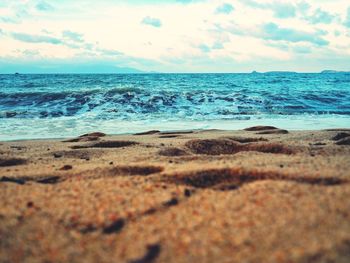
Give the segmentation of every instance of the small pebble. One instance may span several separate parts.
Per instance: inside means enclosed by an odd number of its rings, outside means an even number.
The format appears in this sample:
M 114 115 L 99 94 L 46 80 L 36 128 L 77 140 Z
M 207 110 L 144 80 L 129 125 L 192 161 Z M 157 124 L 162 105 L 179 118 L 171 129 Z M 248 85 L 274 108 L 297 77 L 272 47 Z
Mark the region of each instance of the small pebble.
M 129 261 L 129 263 L 149 263 L 154 262 L 155 259 L 159 256 L 161 249 L 160 245 L 158 244 L 154 244 L 152 245 L 148 245 L 147 247 L 147 251 L 145 255 L 141 258 L 134 260 Z
M 110 234 L 119 232 L 123 228 L 125 224 L 125 220 L 123 219 L 119 219 L 117 220 L 110 225 L 104 228 L 103 231 L 104 234 Z
M 170 200 L 163 203 L 163 205 L 168 207 L 177 205 L 179 202 L 177 198 L 174 198 L 170 199 Z
M 71 165 L 65 165 L 58 170 L 70 170 L 74 167 Z
M 187 197 L 190 197 L 191 195 L 191 191 L 189 189 L 185 189 L 184 191 L 184 195 Z
M 60 153 L 59 153 L 55 153 L 52 155 L 56 158 L 60 158 L 64 155 Z

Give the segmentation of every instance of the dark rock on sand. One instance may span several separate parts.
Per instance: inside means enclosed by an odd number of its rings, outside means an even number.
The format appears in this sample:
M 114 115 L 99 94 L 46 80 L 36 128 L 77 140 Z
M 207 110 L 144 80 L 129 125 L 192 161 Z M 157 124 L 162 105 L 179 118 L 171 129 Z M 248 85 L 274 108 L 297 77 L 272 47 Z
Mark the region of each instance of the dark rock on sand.
M 334 129 L 325 129 L 325 131 L 329 131 L 344 132 L 350 132 L 350 128 L 336 128 Z
M 182 156 L 187 155 L 187 152 L 181 149 L 175 147 L 171 147 L 169 148 L 163 149 L 158 152 L 159 155 L 166 156 Z
M 57 152 L 52 155 L 56 158 L 60 158 L 64 155 L 61 153 Z
M 190 197 L 192 194 L 191 190 L 190 190 L 186 188 L 184 191 L 184 196 L 186 197 Z
M 339 140 L 335 143 L 338 145 L 350 145 L 350 137 L 345 137 L 347 138 L 344 138 L 340 140 Z
M 65 165 L 58 170 L 70 170 L 74 167 L 71 165 Z
M 160 132 L 159 130 L 151 130 L 149 131 L 137 133 L 133 134 L 137 136 L 140 135 L 149 135 L 156 134 Z
M 120 232 L 122 228 L 123 228 L 125 224 L 125 220 L 121 218 L 122 219 L 119 219 L 115 221 L 111 224 L 103 229 L 103 233 L 106 234 L 110 234 Z
M 168 207 L 177 205 L 179 202 L 177 198 L 174 198 L 170 199 L 170 200 L 163 203 L 164 206 Z
M 17 158 L 13 158 L 9 159 L 0 159 L 0 167 L 12 166 L 25 164 L 26 162 L 26 160 Z
M 326 143 L 318 142 L 314 143 L 311 143 L 308 145 L 313 146 L 323 146 L 328 145 Z
M 341 132 L 337 134 L 331 139 L 337 141 L 343 139 L 347 137 L 350 137 L 350 133 L 342 132 Z
M 252 127 L 246 128 L 243 130 L 250 131 L 259 131 L 272 130 L 279 129 L 273 126 L 254 126 Z
M 5 176 L 1 178 L 0 181 L 1 182 L 7 182 L 14 183 L 22 185 L 25 184 L 25 180 L 21 179 L 8 177 Z
M 266 130 L 255 133 L 258 134 L 262 134 L 260 135 L 265 134 L 286 134 L 290 133 L 286 130 L 280 129 L 273 129 L 271 130 Z
M 92 132 L 94 133 L 90 133 L 84 134 L 76 138 L 69 139 L 62 142 L 82 142 L 95 141 L 102 137 L 106 136 L 106 134 L 101 132 Z
M 185 134 L 191 134 L 195 132 L 191 130 L 180 130 L 178 131 L 163 131 L 159 133 L 162 135 L 170 135 Z
M 81 137 L 70 139 L 63 141 L 64 142 L 84 142 L 95 141 L 99 139 L 99 137 L 95 136 L 85 136 L 87 137 L 83 136 L 85 137 Z
M 84 134 L 80 136 L 78 137 L 102 137 L 106 136 L 106 134 L 101 132 L 93 132 L 91 133 Z
M 93 148 L 119 148 L 134 145 L 138 144 L 137 142 L 129 141 L 101 141 L 96 143 L 87 145 L 79 145 L 71 146 L 70 148 L 74 149 Z
M 224 137 L 227 139 L 235 141 L 242 143 L 247 143 L 254 142 L 265 141 L 265 142 L 269 140 L 266 139 L 261 137 L 257 138 L 253 138 L 241 137 Z
M 44 184 L 55 184 L 59 182 L 60 178 L 59 176 L 49 176 L 51 177 L 47 177 L 42 179 L 36 180 L 37 183 Z
M 150 263 L 154 262 L 155 259 L 159 256 L 161 249 L 160 245 L 158 244 L 153 244 L 155 245 L 151 245 L 147 246 L 147 251 L 146 253 L 142 258 L 134 260 L 129 261 L 129 263 Z

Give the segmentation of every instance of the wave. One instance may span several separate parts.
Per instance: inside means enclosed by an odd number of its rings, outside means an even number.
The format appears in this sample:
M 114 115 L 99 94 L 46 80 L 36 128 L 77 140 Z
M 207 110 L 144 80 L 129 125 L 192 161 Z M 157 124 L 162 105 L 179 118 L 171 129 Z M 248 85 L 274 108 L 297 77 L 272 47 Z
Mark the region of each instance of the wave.
M 312 95 L 307 96 L 303 99 L 295 97 L 287 97 L 272 95 L 249 95 L 238 92 L 228 92 L 197 91 L 187 92 L 163 91 L 153 92 L 145 90 L 132 88 L 98 90 L 67 92 L 27 92 L 6 94 L 0 92 L 0 118 L 47 118 L 88 114 L 93 115 L 97 118 L 137 119 L 147 117 L 156 117 L 168 115 L 175 118 L 192 118 L 200 116 L 211 118 L 227 118 L 228 116 L 245 115 L 274 114 L 284 115 L 307 114 L 349 114 L 349 106 L 340 107 L 335 103 L 339 99 Z
M 35 118 L 45 119 L 63 117 L 91 118 L 105 120 L 142 120 L 147 119 L 160 120 L 195 120 L 244 119 L 253 116 L 279 115 L 283 116 L 312 114 L 316 115 L 329 114 L 350 115 L 350 90 L 347 82 L 349 77 L 345 75 L 330 76 L 326 78 L 321 74 L 280 74 L 205 74 L 195 75 L 191 74 L 147 75 L 26 75 L 18 79 L 12 76 L 1 76 L 0 81 L 0 118 L 28 119 Z

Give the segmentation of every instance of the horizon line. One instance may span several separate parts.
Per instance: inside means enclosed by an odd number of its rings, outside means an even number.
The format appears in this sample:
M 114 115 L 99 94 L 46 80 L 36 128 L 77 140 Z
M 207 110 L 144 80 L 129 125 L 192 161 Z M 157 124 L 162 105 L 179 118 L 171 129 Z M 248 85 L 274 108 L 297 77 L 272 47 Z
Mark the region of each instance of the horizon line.
M 350 70 L 348 71 L 326 70 L 305 72 L 301 71 L 276 70 L 272 70 L 274 71 L 268 71 L 262 72 L 258 71 L 240 72 L 116 72 L 110 73 L 112 72 L 86 72 L 82 73 L 76 72 L 65 73 L 61 72 L 51 73 L 33 73 L 29 72 L 23 73 L 19 72 L 7 73 L 0 73 L 0 75 L 77 75 L 75 74 L 86 75 L 90 74 L 99 75 L 111 75 L 115 74 L 122 75 L 136 75 L 159 74 L 256 74 L 279 73 L 283 73 L 306 74 L 327 74 L 346 73 L 350 73 Z

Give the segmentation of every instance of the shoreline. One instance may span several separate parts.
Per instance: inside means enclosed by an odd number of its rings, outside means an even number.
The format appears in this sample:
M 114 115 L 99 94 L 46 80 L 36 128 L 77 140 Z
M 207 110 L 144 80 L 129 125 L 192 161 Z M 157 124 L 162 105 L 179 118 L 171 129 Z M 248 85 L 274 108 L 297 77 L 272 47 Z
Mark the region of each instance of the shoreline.
M 180 129 L 178 130 L 156 130 L 160 133 L 158 134 L 175 133 L 189 132 L 202 133 L 215 131 L 220 132 L 237 132 L 244 131 L 244 129 L 231 130 L 217 129 Z M 8 140 L 0 140 L 0 143 L 5 142 L 20 142 L 43 141 L 58 141 L 71 139 L 80 136 L 65 136 L 63 137 L 54 137 L 32 138 L 28 138 Z M 297 132 L 310 132 L 333 131 L 350 131 L 350 128 L 342 127 L 338 127 L 336 128 L 315 129 L 301 130 L 303 129 L 297 130 L 290 130 L 288 131 Z M 149 132 L 150 131 L 155 131 L 153 130 L 144 130 L 146 131 L 137 132 L 123 133 L 117 134 L 119 133 L 113 134 L 106 134 L 106 136 L 111 137 L 118 138 L 116 137 L 132 136 L 140 134 Z
M 350 117 L 341 115 L 327 115 L 323 116 L 317 115 L 308 115 L 306 116 L 288 116 L 284 117 L 276 116 L 265 117 L 247 120 L 219 120 L 197 121 L 192 120 L 176 121 L 161 121 L 157 122 L 143 121 L 98 120 L 92 119 L 87 119 L 83 120 L 74 118 L 38 119 L 2 119 L 0 126 L 1 133 L 0 136 L 0 141 L 43 139 L 61 139 L 78 136 L 81 134 L 98 130 L 110 135 L 129 135 L 147 130 L 159 130 L 163 131 L 172 130 L 201 130 L 216 129 L 232 131 L 239 130 L 249 127 L 259 125 L 270 125 L 293 131 L 302 131 L 321 130 L 333 128 L 337 128 L 350 127 Z
M 349 259 L 350 219 L 350 128 L 328 130 L 294 131 L 268 126 L 259 126 L 241 130 L 195 130 L 163 132 L 155 131 L 124 135 L 106 135 L 100 132 L 89 133 L 67 139 L 10 141 L 0 142 L 0 232 L 3 240 L 0 244 L 0 262 L 46 261 L 59 262 L 131 262 L 309 262 L 315 258 L 319 261 L 345 262 Z

